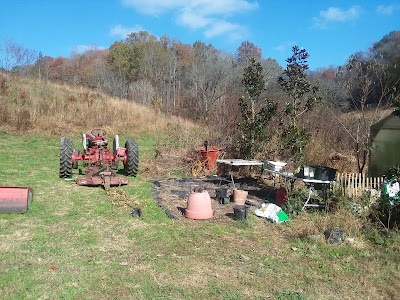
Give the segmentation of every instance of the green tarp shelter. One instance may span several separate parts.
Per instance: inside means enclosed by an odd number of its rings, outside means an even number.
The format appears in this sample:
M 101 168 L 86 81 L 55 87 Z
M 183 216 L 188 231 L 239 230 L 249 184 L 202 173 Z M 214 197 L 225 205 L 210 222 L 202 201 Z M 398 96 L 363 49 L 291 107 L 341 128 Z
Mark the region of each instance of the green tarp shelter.
M 386 117 L 370 127 L 370 145 L 369 170 L 369 176 L 374 177 L 382 176 L 389 168 L 399 164 L 400 166 L 400 117 L 399 117 L 392 113 Z

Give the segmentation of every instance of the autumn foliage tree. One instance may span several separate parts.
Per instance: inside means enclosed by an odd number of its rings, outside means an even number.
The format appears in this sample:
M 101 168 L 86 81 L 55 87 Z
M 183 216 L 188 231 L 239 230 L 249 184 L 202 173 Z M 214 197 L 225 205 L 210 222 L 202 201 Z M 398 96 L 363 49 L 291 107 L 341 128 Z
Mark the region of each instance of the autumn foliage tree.
M 243 42 L 242 42 L 237 51 L 237 56 L 239 63 L 246 64 L 247 64 L 252 61 L 250 60 L 253 59 L 259 61 L 261 60 L 262 52 L 261 48 L 258 47 L 253 43 L 249 41 L 245 41 Z

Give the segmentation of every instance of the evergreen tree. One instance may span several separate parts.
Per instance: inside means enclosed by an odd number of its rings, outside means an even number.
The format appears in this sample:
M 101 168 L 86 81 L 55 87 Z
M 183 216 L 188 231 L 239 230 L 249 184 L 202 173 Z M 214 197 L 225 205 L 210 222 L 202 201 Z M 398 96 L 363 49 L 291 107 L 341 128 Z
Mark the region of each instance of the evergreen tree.
M 240 153 L 241 157 L 248 159 L 254 158 L 257 152 L 261 150 L 263 145 L 270 139 L 266 136 L 265 131 L 268 121 L 276 114 L 277 104 L 266 98 L 264 93 L 265 85 L 262 65 L 254 59 L 251 59 L 249 66 L 244 69 L 242 83 L 244 87 L 245 93 L 239 100 L 239 104 L 242 117 L 242 121 L 236 125 L 240 133 L 239 141 Z
M 278 82 L 284 92 L 286 92 L 290 100 L 286 105 L 284 109 L 284 114 L 289 117 L 289 121 L 282 131 L 281 140 L 281 145 L 283 149 L 289 150 L 290 158 L 301 164 L 304 159 L 304 151 L 310 139 L 310 135 L 305 127 L 299 127 L 297 123 L 298 118 L 306 112 L 312 109 L 315 104 L 319 99 L 317 87 L 311 84 L 307 77 L 306 71 L 309 69 L 307 62 L 309 55 L 305 49 L 294 46 L 292 49 L 293 55 L 285 61 L 288 63 L 283 75 L 278 78 Z

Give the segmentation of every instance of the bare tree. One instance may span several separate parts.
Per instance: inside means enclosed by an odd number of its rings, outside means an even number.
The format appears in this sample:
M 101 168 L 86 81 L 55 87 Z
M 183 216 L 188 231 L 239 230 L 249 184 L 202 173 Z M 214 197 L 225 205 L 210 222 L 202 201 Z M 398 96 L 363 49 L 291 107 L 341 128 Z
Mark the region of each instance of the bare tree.
M 229 75 L 233 61 L 232 57 L 221 58 L 219 53 L 215 48 L 210 45 L 206 46 L 203 42 L 196 42 L 194 45 L 195 59 L 191 69 L 190 80 L 191 86 L 190 93 L 194 106 L 198 108 L 197 112 L 205 122 L 208 122 L 210 110 L 214 108 L 214 106 L 227 92 L 229 88 L 227 84 L 227 78 Z
M 28 75 L 29 68 L 33 66 L 31 65 L 36 61 L 38 56 L 38 52 L 34 50 L 27 49 L 17 43 L 11 39 L 7 39 L 0 44 L 0 66 L 6 70 L 11 71 L 25 75 Z
M 151 83 L 147 80 L 143 79 L 144 80 L 139 80 L 134 82 L 129 85 L 129 97 L 136 102 L 138 102 L 144 105 L 148 105 L 153 101 L 156 99 L 156 93 L 155 89 Z
M 342 77 L 348 94 L 351 107 L 358 111 L 355 127 L 354 134 L 351 134 L 352 130 L 345 128 L 355 142 L 355 152 L 357 160 L 357 167 L 359 172 L 362 173 L 366 165 L 369 152 L 370 126 L 383 118 L 382 106 L 389 104 L 393 95 L 398 93 L 393 88 L 400 82 L 400 78 L 390 75 L 389 72 L 390 67 L 382 62 L 362 53 L 352 55 L 342 71 Z
M 129 94 L 129 83 L 124 73 L 120 70 L 115 70 L 110 68 L 110 67 L 104 59 L 97 59 L 92 62 L 91 69 L 91 80 L 93 83 L 94 87 L 105 93 L 109 94 L 113 96 L 124 98 L 128 98 Z

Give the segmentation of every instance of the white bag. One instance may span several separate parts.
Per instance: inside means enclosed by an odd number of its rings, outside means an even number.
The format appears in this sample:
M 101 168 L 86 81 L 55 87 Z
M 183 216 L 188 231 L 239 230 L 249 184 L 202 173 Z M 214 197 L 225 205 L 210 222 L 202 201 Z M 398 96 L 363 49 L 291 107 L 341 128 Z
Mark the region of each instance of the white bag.
M 255 209 L 255 214 L 260 217 L 266 218 L 271 220 L 275 223 L 279 223 L 279 219 L 277 215 L 282 209 L 278 206 L 272 203 L 263 203 L 261 208 L 256 210 Z

